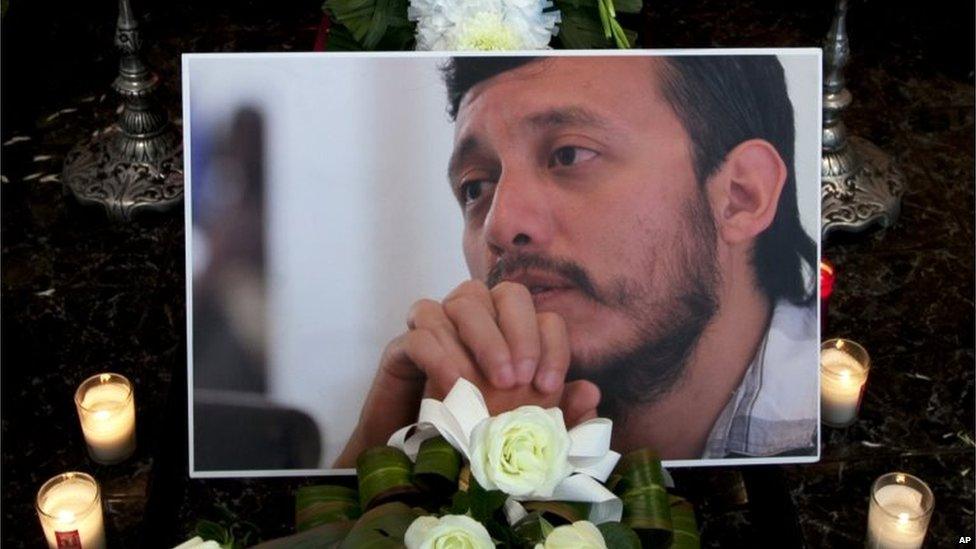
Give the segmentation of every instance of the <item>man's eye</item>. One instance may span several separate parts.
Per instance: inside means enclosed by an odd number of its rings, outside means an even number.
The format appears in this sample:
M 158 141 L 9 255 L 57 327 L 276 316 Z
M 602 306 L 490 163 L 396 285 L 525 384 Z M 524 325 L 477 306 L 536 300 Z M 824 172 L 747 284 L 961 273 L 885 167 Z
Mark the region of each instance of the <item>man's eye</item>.
M 557 149 L 552 153 L 549 162 L 549 167 L 569 166 L 594 158 L 598 153 L 587 148 L 570 146 L 565 146 Z
M 460 188 L 460 195 L 462 204 L 465 205 L 469 204 L 479 199 L 485 190 L 486 181 L 482 180 L 471 180 L 462 184 Z

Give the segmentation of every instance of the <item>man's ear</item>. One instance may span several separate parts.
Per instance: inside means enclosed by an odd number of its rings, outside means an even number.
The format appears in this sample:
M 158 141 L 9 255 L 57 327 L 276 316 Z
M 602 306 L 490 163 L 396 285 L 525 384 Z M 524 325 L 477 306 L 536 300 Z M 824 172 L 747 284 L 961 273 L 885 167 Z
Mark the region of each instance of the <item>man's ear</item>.
M 734 245 L 751 240 L 770 226 L 777 210 L 780 195 L 788 173 L 784 161 L 775 147 L 765 140 L 753 139 L 741 143 L 728 154 L 722 167 L 709 181 L 710 201 L 712 206 L 719 235 L 727 244 Z

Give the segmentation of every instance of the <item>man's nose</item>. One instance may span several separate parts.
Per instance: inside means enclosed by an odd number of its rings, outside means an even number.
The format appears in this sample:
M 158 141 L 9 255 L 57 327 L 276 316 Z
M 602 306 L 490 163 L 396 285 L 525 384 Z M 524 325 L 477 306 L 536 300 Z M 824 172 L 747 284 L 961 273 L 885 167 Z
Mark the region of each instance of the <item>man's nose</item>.
M 485 234 L 490 249 L 494 254 L 536 252 L 545 248 L 552 239 L 552 197 L 548 196 L 542 180 L 530 170 L 505 170 L 496 184 L 490 208 L 485 221 Z

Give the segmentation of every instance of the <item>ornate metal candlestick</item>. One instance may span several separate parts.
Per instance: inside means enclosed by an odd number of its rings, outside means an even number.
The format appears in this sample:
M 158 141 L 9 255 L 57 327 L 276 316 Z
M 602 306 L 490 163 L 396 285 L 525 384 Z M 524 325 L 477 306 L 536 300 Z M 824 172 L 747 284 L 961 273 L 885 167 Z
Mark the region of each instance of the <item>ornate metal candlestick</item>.
M 147 68 L 140 56 L 141 43 L 137 23 L 127 0 L 119 0 L 119 14 L 114 42 L 121 52 L 119 74 L 113 83 L 113 89 L 122 97 L 123 107 L 116 124 L 96 137 L 78 144 L 66 156 L 62 180 L 81 204 L 100 204 L 113 219 L 128 220 L 143 210 L 165 211 L 179 204 L 183 197 L 182 139 L 170 124 L 164 110 L 154 103 L 152 96 L 159 83 L 159 78 Z
M 901 197 L 904 191 L 903 176 L 893 164 L 890 157 L 866 139 L 848 135 L 840 113 L 851 104 L 851 93 L 846 89 L 843 69 L 850 57 L 846 28 L 847 0 L 838 0 L 836 13 L 824 45 L 824 74 L 822 160 L 822 235 L 825 239 L 832 231 L 845 231 L 860 232 L 877 223 L 886 227 L 894 223 L 899 213 Z

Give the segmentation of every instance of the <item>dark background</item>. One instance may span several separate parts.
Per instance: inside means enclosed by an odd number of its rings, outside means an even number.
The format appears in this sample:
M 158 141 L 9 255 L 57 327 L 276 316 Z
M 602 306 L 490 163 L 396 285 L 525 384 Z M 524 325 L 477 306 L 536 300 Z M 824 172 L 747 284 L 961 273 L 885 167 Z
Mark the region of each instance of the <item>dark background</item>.
M 41 533 L 32 506 L 37 487 L 51 475 L 74 469 L 93 473 L 103 485 L 109 541 L 114 547 L 169 547 L 186 539 L 198 518 L 254 521 L 266 537 L 285 535 L 293 529 L 293 488 L 318 479 L 189 481 L 186 477 L 184 265 L 182 213 L 131 225 L 114 225 L 64 199 L 59 182 L 40 179 L 59 174 L 64 155 L 75 143 L 113 122 L 117 101 L 109 91 L 119 63 L 113 44 L 116 2 L 11 0 L 0 24 L 0 133 L 5 144 L 14 136 L 31 138 L 0 148 L 0 170 L 7 181 L 0 186 L 2 265 L 0 356 L 3 547 L 40 547 Z M 891 2 L 853 1 L 849 17 L 852 58 L 846 73 L 855 102 L 844 116 L 849 128 L 894 155 L 907 180 L 901 218 L 892 229 L 834 240 L 823 247 L 838 271 L 825 338 L 840 335 L 862 342 L 875 360 L 859 421 L 847 430 L 824 429 L 821 463 L 802 466 L 697 469 L 677 471 L 678 488 L 696 505 L 704 546 L 863 546 L 868 488 L 875 477 L 894 468 L 913 472 L 932 484 L 937 503 L 927 546 L 958 545 L 958 537 L 974 531 L 974 206 L 974 3 L 970 1 Z M 172 117 L 180 116 L 179 55 L 184 52 L 309 51 L 321 17 L 320 1 L 134 1 L 149 62 L 163 78 L 160 98 Z M 653 1 L 623 24 L 638 29 L 645 47 L 702 47 L 819 46 L 831 20 L 832 2 L 748 0 Z M 87 459 L 71 396 L 86 376 L 108 370 L 124 373 L 136 384 L 139 448 L 131 461 L 115 467 L 99 467 Z
M 10 0 L 0 34 L 0 65 L 2 72 L 2 118 L 4 135 L 31 124 L 46 104 L 87 92 L 90 82 L 111 82 L 118 62 L 112 44 L 117 6 L 114 1 Z M 903 75 L 937 71 L 957 80 L 973 82 L 974 36 L 974 2 L 954 0 L 916 2 L 852 1 L 849 16 L 855 65 L 877 66 L 894 52 L 904 58 Z M 320 0 L 132 0 L 132 6 L 140 18 L 144 37 L 152 44 L 180 35 L 185 51 L 275 51 L 263 37 L 291 31 L 295 50 L 311 49 L 320 15 Z M 782 26 L 826 29 L 834 6 L 829 0 L 757 0 L 732 10 L 725 2 L 676 1 L 652 1 L 641 17 L 624 20 L 639 31 L 644 47 L 820 46 L 821 34 L 783 37 Z M 253 31 L 253 37 L 231 29 Z

